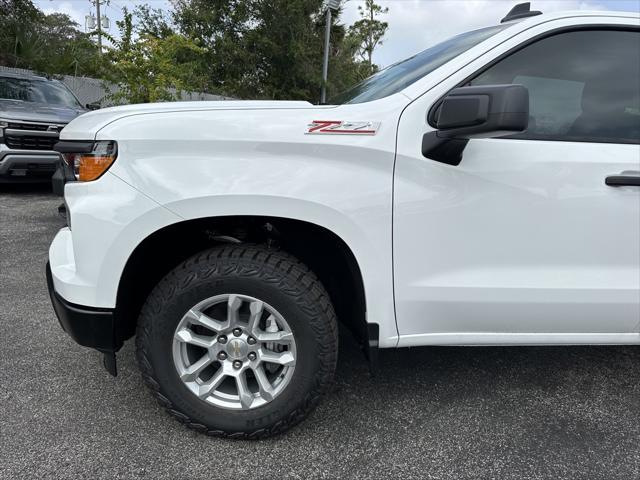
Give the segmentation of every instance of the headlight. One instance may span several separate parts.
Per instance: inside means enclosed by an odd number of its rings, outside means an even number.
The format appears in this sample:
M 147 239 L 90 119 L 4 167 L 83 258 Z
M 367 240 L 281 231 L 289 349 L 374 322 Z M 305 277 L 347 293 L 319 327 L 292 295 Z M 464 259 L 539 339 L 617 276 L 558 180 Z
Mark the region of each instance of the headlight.
M 79 181 L 90 181 L 95 180 L 104 174 L 113 163 L 117 156 L 117 142 L 109 141 L 83 142 L 62 141 L 55 145 L 55 150 L 61 153 L 64 161 L 72 170 Z

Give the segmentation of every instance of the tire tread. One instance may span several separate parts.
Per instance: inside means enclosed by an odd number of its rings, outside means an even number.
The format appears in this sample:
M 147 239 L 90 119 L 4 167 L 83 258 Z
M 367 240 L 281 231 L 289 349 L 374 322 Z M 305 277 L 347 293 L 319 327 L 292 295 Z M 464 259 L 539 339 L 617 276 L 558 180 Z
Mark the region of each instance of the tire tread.
M 136 358 L 145 383 L 157 401 L 169 414 L 191 429 L 211 436 L 238 439 L 258 439 L 273 436 L 288 430 L 306 417 L 320 401 L 323 394 L 327 391 L 333 380 L 337 359 L 338 330 L 336 316 L 327 292 L 317 277 L 307 266 L 288 253 L 261 245 L 242 245 L 216 247 L 200 252 L 179 265 L 154 288 L 144 305 L 138 322 L 136 340 Z M 268 427 L 261 427 L 244 431 L 228 431 L 210 428 L 193 420 L 174 406 L 165 393 L 157 380 L 147 349 L 150 340 L 154 317 L 162 311 L 164 306 L 197 281 L 207 279 L 216 275 L 250 276 L 272 284 L 285 293 L 308 315 L 319 345 L 320 367 L 316 373 L 313 387 L 295 409 L 283 419 Z

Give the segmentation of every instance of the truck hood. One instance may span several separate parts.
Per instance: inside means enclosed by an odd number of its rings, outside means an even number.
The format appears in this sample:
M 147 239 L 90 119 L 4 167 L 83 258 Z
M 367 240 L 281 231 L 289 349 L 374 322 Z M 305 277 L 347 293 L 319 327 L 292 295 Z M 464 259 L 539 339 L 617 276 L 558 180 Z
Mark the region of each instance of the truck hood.
M 85 140 L 94 139 L 97 132 L 105 126 L 121 118 L 138 115 L 161 113 L 191 111 L 242 110 L 287 109 L 300 109 L 319 108 L 306 101 L 194 101 L 192 102 L 175 102 L 140 104 L 106 108 L 88 113 L 77 118 L 62 130 L 60 138 L 64 140 Z
M 0 118 L 8 120 L 36 122 L 56 124 L 66 124 L 86 111 L 80 108 L 72 108 L 59 105 L 53 105 L 49 104 L 7 99 L 0 99 Z

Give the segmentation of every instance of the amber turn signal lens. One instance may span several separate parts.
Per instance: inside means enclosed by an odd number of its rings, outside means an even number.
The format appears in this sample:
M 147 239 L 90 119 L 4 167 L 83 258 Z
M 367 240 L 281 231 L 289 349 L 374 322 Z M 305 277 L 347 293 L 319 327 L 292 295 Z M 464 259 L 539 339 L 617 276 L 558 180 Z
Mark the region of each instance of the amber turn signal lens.
M 117 156 L 117 144 L 112 141 L 98 141 L 90 145 L 90 152 L 75 153 L 66 151 L 62 153 L 63 160 L 73 171 L 78 181 L 92 181 L 97 179 L 104 174 L 113 163 Z
M 79 175 L 78 179 L 81 181 L 91 181 L 100 177 L 111 165 L 116 158 L 113 156 L 80 156 L 79 165 Z

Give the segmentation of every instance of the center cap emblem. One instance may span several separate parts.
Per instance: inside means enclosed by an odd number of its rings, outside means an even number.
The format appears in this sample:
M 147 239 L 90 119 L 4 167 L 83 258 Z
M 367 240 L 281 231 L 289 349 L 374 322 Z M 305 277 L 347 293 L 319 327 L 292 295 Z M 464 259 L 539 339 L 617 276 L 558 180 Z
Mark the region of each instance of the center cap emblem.
M 248 351 L 248 345 L 243 340 L 239 339 L 234 339 L 229 342 L 228 347 L 228 354 L 230 358 L 235 359 L 243 359 L 247 355 Z

